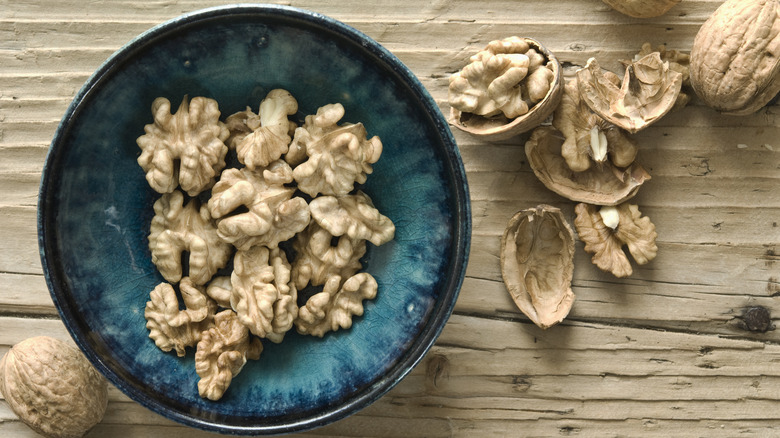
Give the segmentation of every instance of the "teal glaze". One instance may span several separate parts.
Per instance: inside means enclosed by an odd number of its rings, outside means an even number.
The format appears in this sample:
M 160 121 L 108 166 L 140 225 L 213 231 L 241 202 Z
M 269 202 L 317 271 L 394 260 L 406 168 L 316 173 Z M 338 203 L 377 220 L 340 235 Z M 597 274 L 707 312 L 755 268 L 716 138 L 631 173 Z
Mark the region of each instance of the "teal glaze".
M 413 74 L 385 49 L 361 33 L 328 17 L 289 7 L 260 5 L 212 8 L 180 17 L 147 31 L 116 53 L 90 78 L 67 111 L 51 145 L 41 183 L 38 220 L 41 258 L 51 295 L 71 335 L 93 364 L 129 397 L 164 416 L 195 427 L 231 434 L 275 434 L 311 429 L 349 415 L 375 401 L 397 383 L 419 362 L 438 336 L 452 310 L 465 273 L 471 227 L 467 181 L 455 143 L 439 109 Z M 211 402 L 198 397 L 193 350 L 184 358 L 160 351 L 148 337 L 143 311 L 150 290 L 163 279 L 150 259 L 147 236 L 157 194 L 149 188 L 136 161 L 140 151 L 135 141 L 151 118 L 151 101 L 160 95 L 169 98 L 176 109 L 183 95 L 212 97 L 219 102 L 223 117 L 251 105 L 255 111 L 268 90 L 279 87 L 288 89 L 300 101 L 301 117 L 328 103 L 341 102 L 346 110 L 344 121 L 363 122 L 370 136 L 379 135 L 385 151 L 362 189 L 371 196 L 378 209 L 395 222 L 396 239 L 380 247 L 369 246 L 363 265 L 378 280 L 379 292 L 350 330 L 329 333 L 322 339 L 289 333 L 282 344 L 266 343 L 261 359 L 247 363 L 221 401 Z

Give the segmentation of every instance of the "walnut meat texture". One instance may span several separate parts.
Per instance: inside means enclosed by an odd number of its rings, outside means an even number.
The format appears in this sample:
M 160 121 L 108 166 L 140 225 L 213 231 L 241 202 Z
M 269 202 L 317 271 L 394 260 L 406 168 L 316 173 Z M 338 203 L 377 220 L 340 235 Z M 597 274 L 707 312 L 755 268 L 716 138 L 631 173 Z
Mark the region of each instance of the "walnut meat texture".
M 251 169 L 266 167 L 272 162 L 282 157 L 288 150 L 291 139 L 290 133 L 291 123 L 294 131 L 295 124 L 289 120 L 288 116 L 293 115 L 298 111 L 298 101 L 287 91 L 282 89 L 274 89 L 260 102 L 258 114 L 252 113 L 251 109 L 232 115 L 225 120 L 231 135 L 228 141 L 228 145 L 235 148 L 239 162 Z
M 568 315 L 575 298 L 571 288 L 573 272 L 574 238 L 571 230 L 559 209 L 544 204 L 535 208 L 523 210 L 515 214 L 509 222 L 501 240 L 501 264 L 502 276 L 509 292 L 519 309 L 538 326 L 545 329 L 559 323 Z
M 203 332 L 195 353 L 195 368 L 199 377 L 198 388 L 201 397 L 214 401 L 221 399 L 233 379 L 242 369 L 248 359 L 258 360 L 263 349 L 260 339 L 251 336 L 247 328 L 238 319 L 234 311 L 228 309 L 217 313 L 214 318 L 214 326 Z
M 178 287 L 185 307 L 181 310 L 176 291 L 173 286 L 167 283 L 160 283 L 151 291 L 149 300 L 146 304 L 144 315 L 147 321 L 146 326 L 149 331 L 149 336 L 161 350 L 166 352 L 174 350 L 179 357 L 185 356 L 187 347 L 194 347 L 201 338 L 201 333 L 213 325 L 213 318 L 217 308 L 217 303 L 206 295 L 204 287 L 194 285 L 189 278 L 184 277 Z
M 321 194 L 335 196 L 343 196 L 352 191 L 355 183 L 365 183 L 368 174 L 373 172 L 372 164 L 377 162 L 382 152 L 382 143 L 377 135 L 367 139 L 367 131 L 362 123 L 353 124 L 349 123 L 337 125 L 346 112 L 341 104 L 330 104 L 319 108 L 316 114 L 307 116 L 303 126 L 296 129 L 293 140 L 285 160 L 294 166 L 293 176 L 300 190 L 313 197 Z
M 580 97 L 578 85 L 576 80 L 571 80 L 566 83 L 560 104 L 554 113 L 552 124 L 557 129 L 566 137 L 560 152 L 569 168 L 576 172 L 582 172 L 590 169 L 593 164 L 602 165 L 608 158 L 614 166 L 624 168 L 630 166 L 634 161 L 638 151 L 636 144 L 628 135 L 626 131 L 609 122 L 591 110 L 588 106 Z
M 650 18 L 660 16 L 664 14 L 681 0 L 602 0 L 607 4 L 617 11 L 625 15 L 637 18 Z
M 449 104 L 460 111 L 487 117 L 502 115 L 510 120 L 528 113 L 531 108 L 547 96 L 555 75 L 547 63 L 545 56 L 534 49 L 523 39 L 515 36 L 504 39 L 492 41 L 485 48 L 470 58 L 470 63 L 449 78 Z
M 232 244 L 239 249 L 245 250 L 255 245 L 262 245 L 273 248 L 281 242 L 289 239 L 307 226 L 310 220 L 310 214 L 307 202 L 302 197 L 293 197 L 295 189 L 284 185 L 293 182 L 292 170 L 289 165 L 278 159 L 265 168 L 260 168 L 253 171 L 247 168 L 224 170 L 220 180 L 212 190 L 212 195 L 208 202 L 208 207 L 211 214 L 217 221 L 217 234 L 223 240 Z
M 549 189 L 560 195 L 577 202 L 584 202 L 601 205 L 615 205 L 635 196 L 642 184 L 652 177 L 636 161 L 624 168 L 617 168 L 608 159 L 599 165 L 590 166 L 587 170 L 577 172 L 572 170 L 563 157 L 563 145 L 566 138 L 552 126 L 541 126 L 533 131 L 525 146 L 525 151 L 531 168 L 540 181 Z
M 183 194 L 177 190 L 172 193 L 165 194 L 154 203 L 155 215 L 152 220 L 150 229 L 149 244 L 153 262 L 167 282 L 177 283 L 184 275 L 188 275 L 194 284 L 199 285 L 206 284 L 218 270 L 226 266 L 233 252 L 232 246 L 221 239 L 207 207 L 196 199 L 192 199 L 185 206 Z M 182 255 L 185 251 L 189 254 L 188 265 L 189 273 L 183 274 Z
M 330 277 L 337 275 L 342 278 L 348 278 L 358 272 L 362 267 L 359 259 L 366 253 L 367 245 L 365 240 L 352 238 L 345 234 L 335 239 L 335 236 L 319 225 L 315 220 L 293 240 L 293 247 L 297 254 L 292 264 L 292 278 L 299 291 L 308 285 L 320 286 L 326 283 Z
M 735 115 L 747 115 L 755 112 L 767 104 L 780 91 L 780 4 L 775 0 L 728 0 L 719 7 L 700 28 L 694 40 L 690 57 L 690 78 L 693 89 L 703 102 L 719 112 Z
M 297 290 L 291 280 L 291 267 L 284 252 L 278 248 L 270 249 L 260 246 L 255 246 L 249 249 L 237 252 L 234 259 L 234 270 L 231 277 L 231 295 L 230 302 L 231 308 L 235 311 L 240 322 L 246 326 L 253 334 L 277 343 L 281 342 L 286 332 L 291 329 L 293 321 L 298 315 L 297 298 Z
M 585 67 L 577 71 L 577 82 L 581 99 L 596 113 L 609 122 L 630 132 L 635 133 L 658 121 L 673 108 L 682 86 L 682 74 L 669 68 L 669 63 L 661 60 L 659 52 L 654 52 L 634 61 L 627 61 L 622 83 L 618 80 L 616 75 L 604 72 L 594 58 L 590 59 Z
M 592 254 L 592 262 L 601 269 L 611 273 L 617 277 L 627 277 L 633 274 L 633 269 L 622 246 L 626 245 L 637 264 L 643 265 L 654 259 L 657 253 L 657 247 L 655 242 L 657 235 L 655 227 L 648 217 L 642 217 L 637 206 L 626 203 L 611 207 L 602 207 L 581 203 L 575 207 L 576 216 L 575 225 L 580 238 L 585 244 L 585 251 Z
M 334 236 L 346 235 L 353 239 L 365 239 L 378 246 L 388 242 L 393 239 L 395 232 L 395 226 L 389 218 L 381 214 L 374 206 L 371 198 L 359 189 L 354 195 L 347 195 L 338 197 L 330 196 L 321 196 L 314 199 L 310 202 L 311 217 L 323 228 Z
M 299 315 L 295 322 L 296 329 L 299 333 L 321 337 L 327 332 L 351 328 L 353 316 L 359 316 L 364 314 L 363 300 L 370 300 L 375 298 L 378 286 L 374 277 L 367 273 L 363 272 L 348 278 L 342 285 L 340 276 L 336 275 L 329 277 L 324 286 L 322 291 L 311 296 L 299 310 Z
M 27 339 L 13 346 L 0 361 L 0 391 L 11 409 L 24 423 L 41 435 L 51 438 L 75 438 L 84 436 L 91 428 L 102 420 L 107 404 L 107 382 L 91 365 L 81 353 L 64 342 L 44 335 Z
M 159 193 L 170 193 L 179 186 L 191 196 L 195 196 L 201 192 L 213 186 L 219 173 L 226 166 L 225 159 L 228 149 L 224 142 L 228 138 L 229 132 L 225 124 L 219 121 L 220 113 L 216 100 L 196 96 L 190 102 L 185 95 L 176 114 L 170 114 L 171 102 L 162 96 L 152 102 L 153 123 L 145 126 L 145 133 L 136 140 L 142 152 L 136 161 L 146 173 L 146 178 L 152 188 Z

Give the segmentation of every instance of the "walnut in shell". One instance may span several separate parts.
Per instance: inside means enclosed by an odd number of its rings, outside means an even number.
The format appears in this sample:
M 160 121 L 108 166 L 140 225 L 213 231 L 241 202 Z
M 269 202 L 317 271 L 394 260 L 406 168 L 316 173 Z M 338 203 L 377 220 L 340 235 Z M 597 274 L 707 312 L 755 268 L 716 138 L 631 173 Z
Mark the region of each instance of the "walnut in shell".
M 195 353 L 195 368 L 199 377 L 198 388 L 200 396 L 215 401 L 221 399 L 233 379 L 241 370 L 248 359 L 258 360 L 263 349 L 260 338 L 250 336 L 248 329 L 238 319 L 234 311 L 228 309 L 217 313 L 214 318 L 214 326 L 203 332 Z
M 673 108 L 682 86 L 682 75 L 670 68 L 668 62 L 662 61 L 658 52 L 654 52 L 634 61 L 627 61 L 625 72 L 621 83 L 616 75 L 605 73 L 594 58 L 589 59 L 585 67 L 577 71 L 577 81 L 581 99 L 596 113 L 611 123 L 633 133 L 643 129 L 659 120 Z
M 693 89 L 703 102 L 719 112 L 735 115 L 747 115 L 755 112 L 766 105 L 780 90 L 780 4 L 775 0 L 727 0 L 716 10 L 700 28 L 694 40 L 690 58 L 690 78 Z
M 163 195 L 153 206 L 155 213 L 151 223 L 149 238 L 149 244 L 152 260 L 167 282 L 176 283 L 187 274 L 195 285 L 205 285 L 216 272 L 227 264 L 233 252 L 231 245 L 220 239 L 208 209 L 196 199 L 191 199 L 185 206 L 183 194 L 179 190 Z M 182 253 L 189 253 L 189 274 L 183 273 Z
M 617 11 L 625 15 L 637 18 L 650 18 L 660 16 L 664 14 L 681 0 L 602 0 L 607 4 Z
M 48 438 L 76 438 L 84 436 L 90 429 L 102 420 L 107 404 L 107 382 L 92 366 L 81 352 L 62 341 L 46 336 L 39 336 L 24 340 L 13 346 L 0 361 L 0 391 L 11 409 L 21 420 L 36 432 Z
M 511 218 L 501 240 L 501 271 L 504 282 L 517 307 L 538 326 L 545 329 L 559 323 L 568 315 L 575 298 L 571 288 L 573 273 L 574 239 L 573 233 L 559 209 L 546 205 L 541 205 L 533 208 L 520 211 Z
M 654 259 L 657 253 L 657 247 L 655 242 L 657 235 L 655 227 L 648 217 L 642 217 L 637 206 L 626 203 L 615 206 L 600 207 L 588 204 L 580 203 L 575 208 L 576 215 L 575 224 L 579 237 L 585 244 L 585 251 L 592 254 L 592 262 L 601 269 L 611 273 L 617 277 L 629 277 L 633 272 L 631 265 L 623 249 L 625 245 L 637 263 L 643 265 Z
M 363 300 L 375 298 L 378 286 L 374 277 L 367 273 L 363 272 L 348 278 L 342 285 L 340 276 L 336 275 L 329 277 L 324 286 L 322 292 L 312 295 L 299 310 L 298 319 L 294 322 L 298 333 L 322 337 L 325 333 L 343 328 L 348 330 L 352 325 L 352 317 L 364 314 Z
M 145 126 L 145 133 L 136 140 L 143 153 L 136 160 L 146 173 L 146 178 L 152 188 L 159 193 L 170 193 L 179 186 L 192 197 L 213 186 L 219 173 L 226 166 L 225 159 L 228 149 L 224 143 L 229 134 L 227 127 L 219 121 L 220 113 L 217 102 L 211 98 L 195 97 L 190 102 L 185 95 L 176 114 L 170 114 L 171 102 L 162 96 L 152 102 L 153 123 Z
M 451 108 L 450 122 L 457 128 L 490 141 L 502 140 L 530 130 L 542 123 L 552 112 L 559 103 L 562 90 L 561 67 L 556 57 L 536 40 L 514 36 L 499 40 L 492 41 L 482 50 L 470 58 L 470 63 L 449 78 L 448 98 Z
M 650 179 L 650 175 L 636 161 L 625 168 L 618 168 L 608 160 L 597 166 L 592 166 L 581 172 L 572 171 L 562 155 L 562 149 L 565 139 L 563 135 L 553 127 L 541 126 L 535 130 L 525 145 L 526 156 L 534 173 L 547 188 L 571 200 L 601 205 L 615 205 L 633 197 L 644 182 Z

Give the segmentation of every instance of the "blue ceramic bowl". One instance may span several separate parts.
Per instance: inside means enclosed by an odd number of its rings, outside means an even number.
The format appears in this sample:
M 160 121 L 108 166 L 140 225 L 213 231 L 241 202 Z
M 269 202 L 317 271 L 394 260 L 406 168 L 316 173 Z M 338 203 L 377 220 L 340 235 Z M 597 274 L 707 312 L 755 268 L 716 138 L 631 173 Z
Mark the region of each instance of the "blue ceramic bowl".
M 41 259 L 52 298 L 73 338 L 89 359 L 115 386 L 149 409 L 186 425 L 229 434 L 271 434 L 307 430 L 344 417 L 374 402 L 409 373 L 435 341 L 451 313 L 464 277 L 470 238 L 470 204 L 463 166 L 449 128 L 439 109 L 414 75 L 394 56 L 367 36 L 329 17 L 285 6 L 240 5 L 203 10 L 182 16 L 143 33 L 107 60 L 78 93 L 58 128 L 46 160 L 40 189 L 38 222 Z M 154 98 L 165 95 L 176 107 L 184 95 L 216 98 L 224 116 L 251 106 L 254 110 L 268 91 L 279 87 L 287 89 L 298 99 L 302 114 L 312 114 L 323 104 L 340 102 L 346 107 L 345 121 L 363 122 L 370 136 L 380 135 L 385 149 L 363 189 L 373 198 L 378 209 L 393 220 L 397 228 L 394 241 L 377 248 L 370 245 L 363 265 L 377 280 L 380 289 L 350 330 L 331 332 L 321 339 L 290 333 L 280 345 L 268 344 L 259 361 L 248 362 L 219 402 L 199 398 L 193 351 L 183 358 L 158 350 L 145 329 L 144 308 L 150 291 L 163 279 L 151 261 L 147 237 L 157 194 L 150 189 L 136 160 L 140 152 L 135 140 L 152 121 L 150 106 Z

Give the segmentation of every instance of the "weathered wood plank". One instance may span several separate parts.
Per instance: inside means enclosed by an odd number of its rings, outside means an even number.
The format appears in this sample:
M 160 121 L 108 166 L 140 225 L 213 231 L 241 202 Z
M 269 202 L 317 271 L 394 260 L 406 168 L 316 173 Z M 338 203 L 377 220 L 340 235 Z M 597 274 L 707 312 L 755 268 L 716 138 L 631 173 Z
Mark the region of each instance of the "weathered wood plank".
M 335 4 L 326 0 L 308 1 L 270 1 L 269 3 L 284 4 L 316 11 L 344 21 L 365 18 L 389 17 L 425 20 L 453 21 L 467 23 L 480 20 L 515 19 L 518 24 L 542 21 L 560 22 L 564 16 L 567 21 L 584 22 L 602 21 L 613 23 L 637 23 L 643 21 L 624 16 L 597 1 L 582 1 L 572 0 L 535 4 L 526 1 L 522 6 L 510 0 L 491 2 L 489 8 L 481 1 L 440 1 L 422 5 L 418 2 L 404 1 L 382 4 L 368 3 L 352 0 Z M 114 2 L 110 5 L 97 4 L 86 11 L 76 10 L 71 4 L 48 0 L 29 4 L 16 5 L 12 8 L 4 8 L 0 19 L 17 19 L 38 20 L 45 17 L 55 16 L 67 21 L 89 19 L 99 20 L 106 17 L 116 20 L 165 20 L 180 14 L 206 7 L 230 3 L 229 1 L 174 1 L 160 0 L 145 2 L 126 1 Z M 715 10 L 720 2 L 716 0 L 686 0 L 663 16 L 648 21 L 668 23 L 701 22 Z M 506 11 L 516 11 L 516 14 L 507 14 Z

